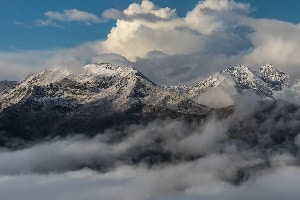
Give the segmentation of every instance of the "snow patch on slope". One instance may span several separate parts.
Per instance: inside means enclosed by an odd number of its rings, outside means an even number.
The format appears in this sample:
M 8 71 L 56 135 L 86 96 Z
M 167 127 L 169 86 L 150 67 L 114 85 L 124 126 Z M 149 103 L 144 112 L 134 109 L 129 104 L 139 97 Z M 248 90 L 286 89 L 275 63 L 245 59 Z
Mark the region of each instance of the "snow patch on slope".
M 77 77 L 67 70 L 53 69 L 44 71 L 35 75 L 32 75 L 28 77 L 5 95 L 0 97 L 1 106 L 1 110 L 27 99 L 30 98 L 34 101 L 43 105 L 48 102 L 56 102 L 60 105 L 66 101 L 70 102 L 74 102 L 74 104 L 83 105 L 92 102 L 101 105 L 111 105 L 115 109 L 121 110 L 126 109 L 134 103 L 151 105 L 160 104 L 166 102 L 166 105 L 175 104 L 187 98 L 181 96 L 176 93 L 172 93 L 157 86 L 138 71 L 131 67 L 120 67 L 105 63 L 100 64 L 93 64 L 84 66 L 84 72 Z

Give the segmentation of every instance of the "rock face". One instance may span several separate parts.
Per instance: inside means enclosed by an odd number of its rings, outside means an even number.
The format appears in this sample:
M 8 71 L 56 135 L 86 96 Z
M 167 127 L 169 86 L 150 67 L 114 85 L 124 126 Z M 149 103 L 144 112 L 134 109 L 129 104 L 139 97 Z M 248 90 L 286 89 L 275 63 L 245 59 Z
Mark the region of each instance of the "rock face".
M 196 119 L 201 120 L 207 117 L 213 110 L 206 106 L 197 103 L 177 93 L 156 85 L 142 74 L 131 67 L 120 67 L 105 63 L 100 64 L 85 65 L 83 73 L 77 76 L 66 70 L 56 69 L 46 70 L 38 74 L 29 76 L 23 81 L 17 84 L 9 90 L 1 95 L 0 100 L 0 123 L 0 130 L 17 137 L 21 136 L 29 139 L 59 135 L 69 133 L 95 133 L 109 127 L 136 122 L 146 121 L 158 118 L 183 118 L 187 120 Z

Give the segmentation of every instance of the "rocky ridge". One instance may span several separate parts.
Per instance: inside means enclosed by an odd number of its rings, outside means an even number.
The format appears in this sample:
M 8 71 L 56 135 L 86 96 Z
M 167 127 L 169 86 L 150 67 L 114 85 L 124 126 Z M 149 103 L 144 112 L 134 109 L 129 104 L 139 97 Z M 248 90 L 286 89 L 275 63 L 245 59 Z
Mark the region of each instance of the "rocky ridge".
M 249 68 L 243 65 L 239 66 L 230 67 L 222 71 L 216 73 L 201 81 L 194 86 L 185 86 L 181 87 L 175 86 L 168 87 L 169 89 L 179 93 L 199 103 L 202 103 L 198 99 L 202 97 L 205 93 L 209 92 L 216 88 L 221 87 L 231 87 L 239 93 L 251 92 L 255 94 L 260 98 L 276 99 L 286 88 L 291 87 L 292 83 L 292 79 L 285 73 L 280 71 L 274 66 L 269 64 L 265 64 L 256 71 Z
M 64 134 L 70 132 L 78 133 L 87 132 L 91 133 L 100 131 L 113 126 L 118 125 L 135 122 L 152 120 L 158 118 L 184 118 L 188 120 L 192 118 L 201 120 L 207 117 L 214 110 L 206 106 L 201 105 L 187 98 L 169 90 L 156 85 L 141 73 L 131 67 L 120 67 L 105 63 L 86 65 L 82 74 L 78 75 L 74 75 L 70 71 L 62 69 L 50 69 L 37 74 L 28 76 L 24 81 L 20 82 L 0 96 L 0 130 L 16 136 L 23 135 L 30 138 L 60 134 Z
M 214 93 L 215 88 L 232 87 L 234 92 L 242 93 L 249 90 L 263 99 L 276 99 L 278 94 L 289 87 L 290 79 L 285 73 L 281 72 L 271 65 L 264 65 L 257 71 L 244 66 L 231 67 L 213 75 L 193 86 L 182 86 L 170 87 L 158 86 L 140 72 L 131 67 L 121 67 L 106 63 L 85 65 L 83 72 L 78 75 L 64 69 L 49 69 L 29 76 L 24 80 L 5 89 L 0 96 L 0 131 L 5 135 L 21 136 L 29 139 L 39 137 L 50 137 L 72 133 L 87 133 L 92 134 L 109 128 L 126 124 L 145 122 L 157 119 L 177 118 L 192 122 L 201 122 L 214 114 L 218 117 L 227 117 L 233 112 L 233 107 L 211 108 L 202 104 L 201 98 L 208 93 Z

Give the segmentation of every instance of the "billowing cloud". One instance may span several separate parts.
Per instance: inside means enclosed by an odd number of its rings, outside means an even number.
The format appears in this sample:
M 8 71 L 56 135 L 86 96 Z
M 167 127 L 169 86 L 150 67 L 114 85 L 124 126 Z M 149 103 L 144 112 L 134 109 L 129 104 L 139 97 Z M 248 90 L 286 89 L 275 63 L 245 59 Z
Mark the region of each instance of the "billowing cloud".
M 205 1 L 199 2 L 193 10 L 187 13 L 185 20 L 190 27 L 200 32 L 205 34 L 209 34 L 218 29 L 222 29 L 224 25 L 228 27 L 228 23 L 233 22 L 237 23 L 239 19 L 238 18 L 248 14 L 250 10 L 250 6 L 247 4 L 238 3 L 234 1 L 222 0 L 207 0 Z
M 187 13 L 186 17 L 182 18 L 176 16 L 175 10 L 168 8 L 162 8 L 156 7 L 151 1 L 143 1 L 141 5 L 137 4 L 132 4 L 126 9 L 122 13 L 115 10 L 109 10 L 103 13 L 109 16 L 118 17 L 116 25 L 108 36 L 107 40 L 103 42 L 103 50 L 109 52 L 118 53 L 132 60 L 138 57 L 145 57 L 150 51 L 160 51 L 169 54 L 188 54 L 198 52 L 204 53 L 224 50 L 225 54 L 235 53 L 230 51 L 239 51 L 236 49 L 229 49 L 232 38 L 223 33 L 230 32 L 232 37 L 236 36 L 233 45 L 240 45 L 240 48 L 247 48 L 248 44 L 243 44 L 243 34 L 247 33 L 247 29 L 243 30 L 243 27 L 237 23 L 238 19 L 245 16 L 249 11 L 249 6 L 242 4 L 225 0 L 220 1 L 212 0 L 208 0 L 203 2 L 199 2 L 193 10 Z M 230 24 L 235 24 L 236 27 L 231 27 Z M 217 45 L 210 45 L 213 41 Z M 225 44 L 217 43 L 222 41 Z
M 272 63 L 276 63 L 281 70 L 288 69 L 289 73 L 299 75 L 299 69 L 300 59 L 298 55 L 300 43 L 300 39 L 296 36 L 300 33 L 300 25 L 291 23 L 273 20 L 265 19 L 248 19 L 245 23 L 249 24 L 254 30 L 253 34 L 251 34 L 251 41 L 254 47 L 252 51 L 245 55 L 245 60 L 251 64 Z

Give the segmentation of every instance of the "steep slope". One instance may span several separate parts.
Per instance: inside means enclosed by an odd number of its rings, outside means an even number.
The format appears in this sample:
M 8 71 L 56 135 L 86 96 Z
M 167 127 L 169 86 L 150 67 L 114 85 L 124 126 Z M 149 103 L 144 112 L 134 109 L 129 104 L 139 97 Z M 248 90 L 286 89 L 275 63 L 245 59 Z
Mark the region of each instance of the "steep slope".
M 268 64 L 265 65 L 261 67 L 260 68 L 258 72 L 258 77 L 260 77 L 267 85 L 270 88 L 274 91 L 281 91 L 287 84 L 289 80 L 290 79 L 288 75 L 283 72 L 280 72 L 277 68 L 272 65 Z
M 157 86 L 142 74 L 131 67 L 120 67 L 105 63 L 86 65 L 82 74 L 76 76 L 67 70 L 59 69 L 46 70 L 38 74 L 32 75 L 28 77 L 0 96 L 0 130 L 16 136 L 20 136 L 31 139 L 37 137 L 53 136 L 59 134 L 66 134 L 72 132 L 87 132 L 92 133 L 117 125 L 159 118 L 176 117 L 189 119 L 193 118 L 201 120 L 211 113 L 212 109 L 208 108 L 167 89 Z
M 71 72 L 70 72 L 66 70 L 54 69 L 49 69 L 51 70 L 46 70 L 38 74 L 28 76 L 25 80 L 17 84 L 5 93 L 0 96 L 0 111 L 12 105 L 16 104 L 25 99 L 32 94 L 33 95 L 43 95 L 38 93 L 44 92 L 41 89 L 47 86 L 51 89 L 52 83 L 58 82 L 65 78 L 71 76 Z
M 4 92 L 12 87 L 16 84 L 17 84 L 17 81 L 9 81 L 5 80 L 7 81 L 0 81 L 0 94 Z

